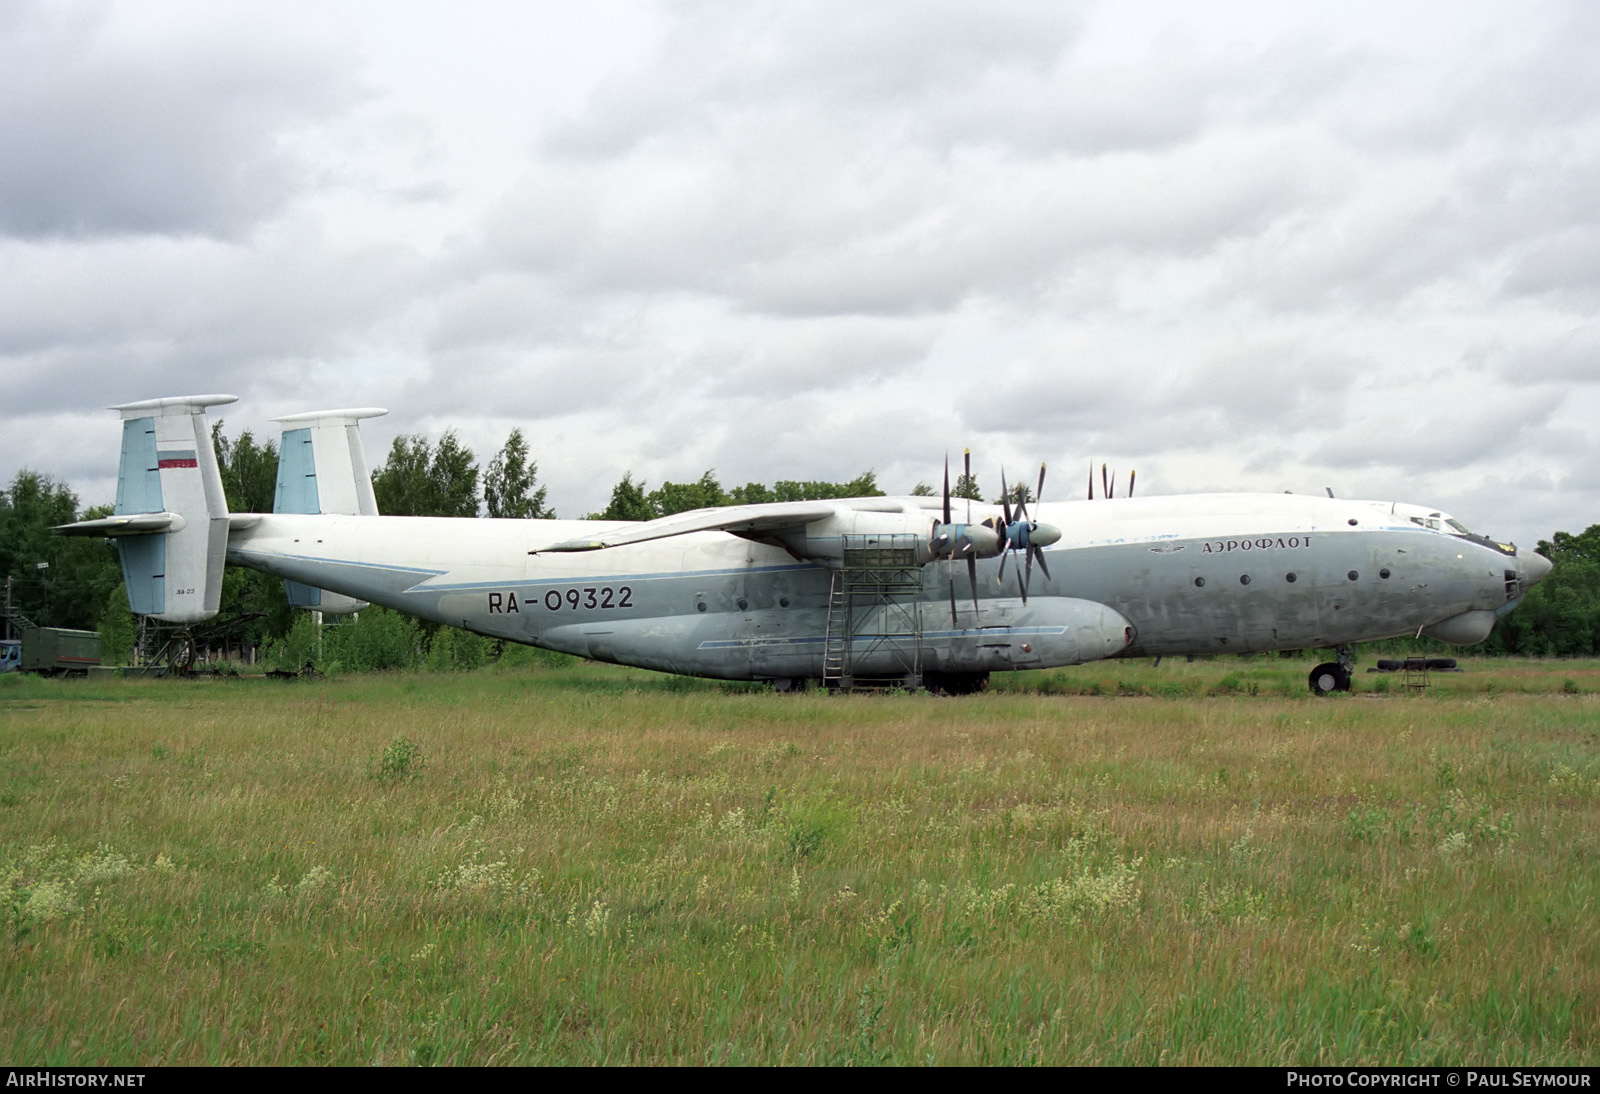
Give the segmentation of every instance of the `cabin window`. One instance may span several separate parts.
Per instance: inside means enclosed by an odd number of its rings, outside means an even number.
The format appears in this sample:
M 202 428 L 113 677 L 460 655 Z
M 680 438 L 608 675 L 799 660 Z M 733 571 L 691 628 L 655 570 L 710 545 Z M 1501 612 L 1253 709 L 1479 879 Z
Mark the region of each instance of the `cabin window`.
M 1388 568 L 1384 568 L 1379 571 L 1380 578 L 1386 580 L 1391 576 L 1391 572 Z
M 1352 581 L 1356 581 L 1359 576 L 1358 571 L 1354 570 L 1350 570 L 1347 575 L 1348 580 Z
M 1205 581 L 1204 577 L 1196 577 L 1194 580 L 1195 587 L 1199 588 L 1205 586 Z
M 1247 575 L 1241 575 L 1239 580 L 1241 585 L 1246 585 L 1250 584 L 1251 580 L 1250 576 L 1246 574 Z
M 1297 574 L 1294 572 L 1290 572 L 1285 575 L 1286 582 L 1291 583 L 1295 583 L 1297 580 Z

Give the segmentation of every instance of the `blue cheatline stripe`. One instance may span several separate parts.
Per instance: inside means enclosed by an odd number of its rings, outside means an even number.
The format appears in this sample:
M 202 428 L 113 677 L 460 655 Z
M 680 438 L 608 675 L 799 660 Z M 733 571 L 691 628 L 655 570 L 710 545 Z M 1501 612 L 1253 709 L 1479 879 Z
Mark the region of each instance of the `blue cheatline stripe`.
M 425 590 L 419 587 L 417 591 L 442 591 L 487 589 L 540 588 L 553 585 L 578 586 L 607 582 L 661 580 L 695 577 L 709 577 L 762 574 L 826 569 L 820 565 L 802 564 L 783 564 L 771 566 L 669 571 L 628 574 L 598 575 L 571 575 L 563 577 L 509 579 L 502 581 L 482 581 L 459 583 L 427 583 Z
M 430 592 L 458 591 L 475 589 L 506 590 L 541 588 L 554 585 L 566 586 L 625 581 L 637 581 L 817 570 L 824 568 L 805 564 L 788 564 L 763 567 L 672 571 L 592 576 L 579 575 L 533 579 L 521 578 L 454 583 L 425 582 L 407 591 Z M 406 574 L 445 575 L 446 570 L 316 556 L 254 551 L 244 548 L 230 548 L 230 553 L 240 558 L 279 559 Z
M 153 418 L 126 419 L 124 425 L 114 514 L 121 515 L 164 512 Z
M 300 562 L 325 563 L 342 567 L 393 573 L 410 574 L 438 575 L 447 571 L 416 567 L 407 567 L 389 564 L 369 563 L 350 560 L 286 554 L 278 552 L 262 552 L 241 548 L 229 547 L 229 554 L 241 559 L 250 558 L 267 560 L 278 559 Z
M 1057 635 L 1066 633 L 1066 627 L 1026 627 L 1004 628 L 997 627 L 960 631 L 923 631 L 921 640 L 959 638 L 1008 638 L 1018 636 Z M 709 640 L 700 643 L 698 648 L 705 649 L 797 644 L 821 643 L 825 641 L 823 635 L 791 638 L 764 638 Z M 912 640 L 918 636 L 910 633 L 864 633 L 851 636 L 857 640 Z
M 273 512 L 284 514 L 318 514 L 320 510 L 311 429 L 285 430 L 281 440 Z

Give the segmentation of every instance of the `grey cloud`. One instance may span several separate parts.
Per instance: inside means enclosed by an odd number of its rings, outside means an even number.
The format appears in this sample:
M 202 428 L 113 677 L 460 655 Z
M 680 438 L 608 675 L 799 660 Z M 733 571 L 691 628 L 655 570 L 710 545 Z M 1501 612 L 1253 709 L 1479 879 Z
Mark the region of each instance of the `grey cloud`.
M 1538 241 L 1527 248 L 1507 277 L 1506 288 L 1509 293 L 1549 297 L 1566 301 L 1591 312 L 1596 293 L 1600 290 L 1600 224 L 1578 225 Z
M 165 43 L 145 51 L 109 39 L 101 4 L 32 5 L 0 30 L 0 137 L 0 232 L 29 238 L 129 233 L 207 234 L 234 238 L 283 205 L 301 185 L 303 168 L 279 146 L 283 133 L 352 103 L 356 93 L 336 57 L 274 36 Z
M 253 251 L 205 239 L 127 238 L 102 243 L 0 244 L 0 255 L 26 261 L 33 276 L 8 284 L 8 301 L 19 320 L 0 331 L 0 358 L 11 376 L 7 404 L 20 410 L 77 406 L 86 390 L 113 401 L 191 390 L 199 376 L 247 390 L 267 376 L 302 378 L 320 361 L 382 346 L 384 325 L 402 320 L 419 287 L 415 258 L 399 248 L 369 248 L 339 254 L 319 235 L 292 232 Z
M 1493 365 L 1498 376 L 1511 383 L 1537 383 L 1555 381 L 1567 381 L 1581 383 L 1600 383 L 1600 326 L 1587 325 L 1572 328 L 1557 336 L 1527 339 L 1512 347 L 1497 344 L 1474 348 L 1472 356 Z
M 1352 424 L 1316 447 L 1311 458 L 1333 467 L 1354 468 L 1388 465 L 1409 472 L 1425 472 L 1444 467 L 1469 467 L 1499 457 L 1516 457 L 1537 446 L 1537 438 L 1566 398 L 1563 393 L 1549 390 L 1499 391 L 1494 398 L 1437 409 L 1371 417 Z
M 744 153 L 725 163 L 680 149 L 600 168 L 582 164 L 569 179 L 546 169 L 503 203 L 485 228 L 484 261 L 547 272 L 578 291 L 696 291 L 726 299 L 739 308 L 775 315 L 862 314 L 905 315 L 953 307 L 972 295 L 1029 293 L 1059 280 L 1098 251 L 1113 249 L 1198 254 L 1234 237 L 1257 235 L 1293 204 L 1305 182 L 1293 165 L 1253 162 L 1202 143 L 1165 157 L 1138 156 L 1030 163 L 983 155 L 940 160 L 903 146 L 887 161 L 868 151 L 871 140 L 858 133 L 835 140 L 827 128 L 814 125 L 779 142 L 755 136 L 767 158 Z
M 746 113 L 756 109 L 778 123 L 786 112 L 779 104 L 804 104 L 806 109 L 896 111 L 909 104 L 921 109 L 928 95 L 968 86 L 999 66 L 1047 70 L 1078 32 L 1079 19 L 1067 9 L 1012 1 L 979 8 L 953 0 L 900 0 L 877 4 L 775 3 L 734 7 L 713 3 L 684 5 L 658 45 L 652 62 L 597 91 L 585 116 L 549 135 L 548 149 L 556 153 L 609 159 L 672 131 L 703 133 L 715 128 L 725 106 Z

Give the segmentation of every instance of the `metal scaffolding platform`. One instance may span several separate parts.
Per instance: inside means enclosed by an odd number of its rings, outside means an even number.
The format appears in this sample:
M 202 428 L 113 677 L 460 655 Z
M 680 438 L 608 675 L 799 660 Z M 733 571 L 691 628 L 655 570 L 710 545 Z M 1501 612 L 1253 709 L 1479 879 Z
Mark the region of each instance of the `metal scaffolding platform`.
M 860 687 L 902 687 L 913 690 L 922 684 L 922 571 L 917 560 L 920 537 L 914 534 L 845 535 L 840 568 L 832 574 L 824 660 L 824 684 L 842 691 Z

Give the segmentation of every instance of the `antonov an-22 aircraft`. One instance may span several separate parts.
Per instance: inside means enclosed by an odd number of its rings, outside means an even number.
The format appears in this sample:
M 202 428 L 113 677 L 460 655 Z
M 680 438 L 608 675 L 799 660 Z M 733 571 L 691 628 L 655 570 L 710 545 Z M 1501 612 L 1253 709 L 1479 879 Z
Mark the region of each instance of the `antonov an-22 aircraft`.
M 1421 634 L 1457 644 L 1477 643 L 1552 567 L 1542 556 L 1471 533 L 1451 516 L 1425 506 L 1286 494 L 1229 494 L 1105 499 L 1018 506 L 971 503 L 944 497 L 885 497 L 747 505 L 695 511 L 642 523 L 378 516 L 357 423 L 382 409 L 333 410 L 285 417 L 273 514 L 228 513 L 205 410 L 236 399 L 204 394 L 116 406 L 124 421 L 115 515 L 61 527 L 63 534 L 115 537 L 133 612 L 185 627 L 217 613 L 225 561 L 281 576 L 295 605 L 346 614 L 373 603 L 478 633 L 600 660 L 702 677 L 770 681 L 782 691 L 820 680 L 833 687 L 884 680 L 956 693 L 979 690 L 993 671 L 1068 666 L 1104 658 L 1335 648 L 1339 659 L 1312 670 L 1310 688 L 1319 693 L 1350 689 L 1350 643 Z

